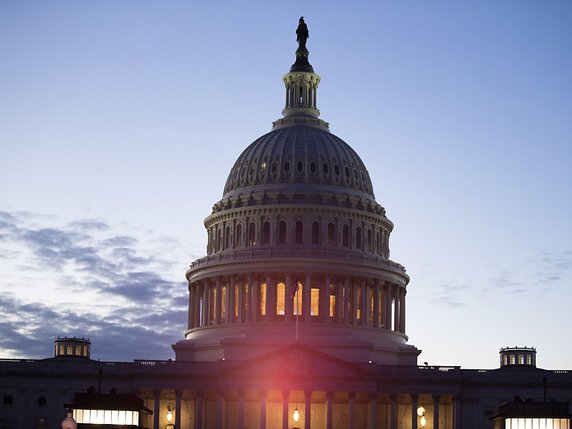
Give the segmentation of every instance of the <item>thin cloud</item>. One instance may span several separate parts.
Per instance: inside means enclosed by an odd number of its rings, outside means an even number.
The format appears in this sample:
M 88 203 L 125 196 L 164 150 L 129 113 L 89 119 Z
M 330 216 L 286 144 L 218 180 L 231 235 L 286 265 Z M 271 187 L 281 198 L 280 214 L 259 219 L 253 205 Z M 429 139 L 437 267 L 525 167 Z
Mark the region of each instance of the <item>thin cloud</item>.
M 61 335 L 90 337 L 93 343 L 92 354 L 106 360 L 129 360 L 137 355 L 152 359 L 171 358 L 170 344 L 182 338 L 186 317 L 186 289 L 178 274 L 173 275 L 173 261 L 164 260 L 154 255 L 142 254 L 138 237 L 115 233 L 113 226 L 101 220 L 77 220 L 63 225 L 54 225 L 55 219 L 29 213 L 0 211 L 0 258 L 13 258 L 11 268 L 5 269 L 6 281 L 1 286 L 0 314 L 18 316 L 5 318 L 0 325 L 0 355 L 35 357 L 50 357 L 52 350 L 51 339 Z M 58 304 L 46 303 L 39 295 L 53 299 L 58 291 L 64 291 Z M 172 250 L 179 242 L 163 238 L 154 240 L 169 242 Z M 52 294 L 45 288 L 55 288 Z M 42 282 L 35 280 L 40 275 Z M 141 341 L 145 337 L 144 348 Z

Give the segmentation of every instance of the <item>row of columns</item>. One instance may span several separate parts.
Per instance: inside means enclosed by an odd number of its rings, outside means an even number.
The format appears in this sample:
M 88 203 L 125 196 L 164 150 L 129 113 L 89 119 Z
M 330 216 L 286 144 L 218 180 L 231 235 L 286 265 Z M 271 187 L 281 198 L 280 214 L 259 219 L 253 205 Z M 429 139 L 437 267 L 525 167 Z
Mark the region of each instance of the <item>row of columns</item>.
M 290 74 L 285 77 L 286 91 L 286 108 L 299 107 L 303 107 L 316 108 L 317 104 L 317 89 L 319 80 L 315 78 L 309 81 L 298 75 L 290 75 Z M 294 77 L 298 77 L 298 79 L 292 78 Z
M 205 403 L 205 392 L 196 392 L 194 420 L 195 424 L 193 429 L 206 429 L 204 409 Z M 374 429 L 378 427 L 377 408 L 377 394 L 372 392 L 369 396 L 368 411 L 368 429 Z M 225 427 L 224 415 L 225 399 L 224 392 L 220 391 L 217 394 L 217 401 L 215 421 L 215 428 L 221 428 Z M 259 391 L 260 409 L 260 420 L 259 425 L 260 429 L 267 429 L 267 409 L 268 391 Z M 281 425 L 282 429 L 289 429 L 289 413 L 290 391 L 282 391 L 282 414 Z M 388 429 L 398 429 L 398 419 L 397 412 L 398 406 L 397 395 L 391 394 L 389 406 L 390 412 Z M 311 423 L 312 391 L 304 391 L 304 429 L 311 429 Z M 347 429 L 355 429 L 356 403 L 355 404 L 356 392 L 348 392 L 348 424 Z M 326 429 L 333 429 L 333 406 L 334 392 L 328 391 L 326 395 Z M 419 417 L 417 413 L 419 394 L 411 394 L 411 429 L 419 429 Z M 237 425 L 239 429 L 245 429 L 245 400 L 246 392 L 241 390 L 239 394 L 238 420 Z M 153 429 L 160 429 L 159 423 L 160 413 L 160 391 L 154 391 Z M 440 420 L 439 407 L 440 395 L 433 394 L 432 399 L 433 420 L 432 427 L 438 429 Z M 177 390 L 175 394 L 175 428 L 181 428 L 181 391 Z M 457 402 L 455 402 L 455 420 L 458 421 Z
M 263 245 L 267 244 L 274 245 L 297 243 L 328 244 L 335 247 L 368 251 L 385 257 L 389 257 L 389 232 L 382 227 L 369 226 L 365 223 L 351 223 L 336 227 L 334 223 L 319 223 L 318 240 L 314 242 L 313 230 L 313 223 L 302 228 L 302 236 L 299 242 L 296 237 L 297 224 L 305 225 L 298 220 L 291 229 L 289 234 L 283 237 L 285 241 L 281 242 L 279 228 L 282 221 L 278 220 L 271 222 L 264 218 L 254 221 L 249 221 L 243 229 L 242 224 L 235 227 L 233 223 L 227 221 L 228 225 L 214 225 L 208 229 L 208 238 L 207 251 L 208 255 L 227 249 L 237 249 L 252 246 L 256 243 Z M 334 233 L 331 238 L 328 229 L 330 224 L 334 226 Z M 268 222 L 268 228 L 266 234 L 263 226 Z
M 276 320 L 278 299 L 284 302 L 284 321 L 289 323 L 298 311 L 302 322 L 311 320 L 311 294 L 312 276 L 307 273 L 304 277 L 294 274 L 287 274 L 284 280 L 268 275 L 237 277 L 239 276 L 221 277 L 190 283 L 188 329 L 212 325 Z M 332 280 L 329 274 L 321 275 L 318 309 L 319 319 L 325 322 L 380 327 L 398 332 L 405 333 L 405 286 L 376 279 L 361 278 L 356 281 L 347 277 L 333 280 L 335 288 L 335 308 L 331 308 L 331 288 Z M 302 286 L 301 309 L 296 309 L 296 300 L 301 297 L 292 297 L 296 282 Z M 283 296 L 278 297 L 277 285 L 284 282 Z M 262 284 L 266 284 L 265 297 L 261 297 L 260 290 Z M 260 313 L 263 305 L 264 316 Z M 225 293 L 223 303 L 223 288 Z M 223 305 L 226 310 L 223 314 Z

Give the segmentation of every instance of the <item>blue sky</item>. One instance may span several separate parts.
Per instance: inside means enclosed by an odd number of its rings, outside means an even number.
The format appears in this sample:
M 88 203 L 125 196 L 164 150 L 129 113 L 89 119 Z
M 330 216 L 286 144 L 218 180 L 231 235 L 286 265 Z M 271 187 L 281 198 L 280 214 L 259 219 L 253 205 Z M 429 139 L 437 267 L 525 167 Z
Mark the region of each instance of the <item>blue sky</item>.
M 407 331 L 411 343 L 423 350 L 418 362 L 477 368 L 495 368 L 500 346 L 537 346 L 539 367 L 572 370 L 569 335 L 572 276 L 572 78 L 572 4 L 568 1 L 455 1 L 303 2 L 141 1 L 6 1 L 0 4 L 0 357 L 50 357 L 54 335 L 88 336 L 93 341 L 93 357 L 108 360 L 174 357 L 169 345 L 182 338 L 186 322 L 186 287 L 183 274 L 191 261 L 205 254 L 206 236 L 202 223 L 221 194 L 228 172 L 241 151 L 280 118 L 285 93 L 281 79 L 294 60 L 296 24 L 302 14 L 308 22 L 310 61 L 322 79 L 317 102 L 332 131 L 357 150 L 369 170 L 377 199 L 396 226 L 391 238 L 391 259 L 405 265 L 412 279 L 408 288 Z

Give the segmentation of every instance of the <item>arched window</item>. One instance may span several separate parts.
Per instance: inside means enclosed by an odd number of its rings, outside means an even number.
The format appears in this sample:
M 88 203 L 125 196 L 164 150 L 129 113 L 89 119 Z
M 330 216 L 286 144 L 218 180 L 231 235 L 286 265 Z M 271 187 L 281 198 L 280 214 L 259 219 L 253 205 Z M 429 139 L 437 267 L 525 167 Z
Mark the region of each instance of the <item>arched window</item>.
M 313 222 L 312 225 L 312 244 L 319 244 L 320 242 L 320 226 L 318 222 Z
M 255 234 L 256 236 L 256 227 L 254 222 L 251 222 L 248 227 L 248 235 L 247 244 L 248 246 L 252 246 L 255 245 L 256 241 Z
M 361 227 L 357 227 L 356 230 L 356 248 L 362 250 L 362 239 L 363 241 L 362 233 L 362 229 Z
M 226 249 L 230 248 L 231 234 L 231 230 L 230 226 L 227 226 L 226 228 L 225 241 L 225 247 Z
M 368 229 L 367 234 L 367 250 L 371 252 L 373 249 L 373 238 L 371 229 Z
M 270 244 L 270 222 L 268 221 L 264 221 L 263 224 L 262 233 L 261 244 L 264 245 Z
M 279 224 L 278 239 L 278 243 L 281 244 L 286 244 L 286 221 L 280 221 Z
M 335 226 L 333 223 L 329 223 L 328 226 L 328 244 L 334 246 L 336 245 L 335 230 Z
M 303 243 L 303 222 L 301 221 L 297 221 L 295 227 L 295 242 L 298 243 Z
M 242 226 L 243 225 L 239 224 L 236 226 L 235 243 L 235 247 L 241 247 L 242 245 Z
M 342 232 L 342 246 L 344 247 L 348 247 L 350 246 L 349 241 L 349 225 L 345 224 L 347 225 L 343 225 Z
M 284 315 L 285 313 L 285 294 L 286 288 L 284 283 L 280 281 L 277 285 L 276 290 L 276 314 L 279 315 Z

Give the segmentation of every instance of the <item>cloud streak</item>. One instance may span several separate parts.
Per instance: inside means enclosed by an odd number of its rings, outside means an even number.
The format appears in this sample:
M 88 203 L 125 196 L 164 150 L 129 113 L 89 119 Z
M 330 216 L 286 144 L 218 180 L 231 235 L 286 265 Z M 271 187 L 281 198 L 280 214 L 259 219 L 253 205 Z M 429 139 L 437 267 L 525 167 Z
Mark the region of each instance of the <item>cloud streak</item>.
M 172 273 L 173 261 L 164 260 L 151 253 L 153 249 L 144 249 L 138 237 L 116 232 L 114 227 L 101 220 L 78 220 L 62 225 L 49 224 L 44 216 L 29 213 L 0 211 L 0 258 L 4 260 L 3 274 L 6 281 L 0 285 L 0 313 L 6 315 L 0 325 L 0 357 L 46 358 L 52 355 L 52 338 L 64 335 L 90 337 L 93 343 L 92 356 L 107 360 L 130 360 L 136 357 L 155 359 L 173 357 L 169 345 L 182 338 L 186 316 L 186 288 L 184 282 L 178 280 L 183 273 Z M 174 239 L 168 239 L 170 247 L 179 245 Z

